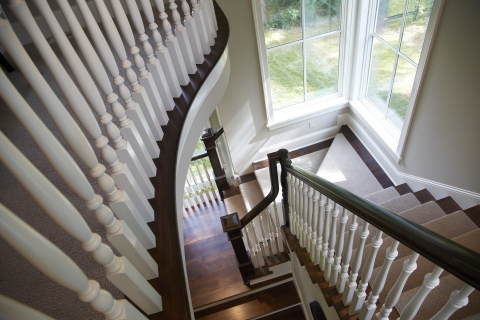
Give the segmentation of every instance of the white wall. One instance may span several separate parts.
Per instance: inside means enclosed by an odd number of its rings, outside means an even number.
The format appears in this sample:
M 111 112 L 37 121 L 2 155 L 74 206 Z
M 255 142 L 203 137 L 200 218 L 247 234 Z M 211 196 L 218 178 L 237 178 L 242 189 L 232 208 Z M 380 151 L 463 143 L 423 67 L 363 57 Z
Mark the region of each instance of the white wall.
M 266 158 L 266 154 L 278 150 L 275 146 L 283 142 L 287 142 L 292 139 L 305 138 L 284 145 L 289 149 L 311 144 L 334 135 L 333 129 L 327 132 L 320 132 L 324 129 L 336 126 L 337 115 L 347 112 L 347 108 L 314 118 L 316 122 L 314 129 L 309 129 L 308 120 L 270 131 L 266 126 L 267 121 L 257 45 L 251 0 L 234 1 L 230 0 L 217 0 L 220 6 L 227 16 L 230 26 L 230 34 L 229 47 L 231 63 L 231 74 L 229 86 L 224 96 L 218 106 L 224 127 L 236 173 L 241 175 L 252 171 L 251 162 Z M 271 145 L 275 147 L 268 149 Z

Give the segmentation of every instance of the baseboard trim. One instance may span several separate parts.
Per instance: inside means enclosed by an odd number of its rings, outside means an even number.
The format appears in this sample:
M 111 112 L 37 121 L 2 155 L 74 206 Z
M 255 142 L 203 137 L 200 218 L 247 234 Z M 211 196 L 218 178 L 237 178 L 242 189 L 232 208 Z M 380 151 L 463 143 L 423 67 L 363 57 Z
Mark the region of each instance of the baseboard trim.
M 450 196 L 464 209 L 480 204 L 480 194 L 460 188 L 406 173 L 400 171 L 394 166 L 392 162 L 379 147 L 378 145 L 367 132 L 358 121 L 357 121 L 349 114 L 341 116 L 344 118 L 342 118 L 375 159 L 393 182 L 397 185 L 404 183 L 408 183 L 412 190 L 416 191 L 427 188 L 436 199 L 440 199 L 447 196 Z

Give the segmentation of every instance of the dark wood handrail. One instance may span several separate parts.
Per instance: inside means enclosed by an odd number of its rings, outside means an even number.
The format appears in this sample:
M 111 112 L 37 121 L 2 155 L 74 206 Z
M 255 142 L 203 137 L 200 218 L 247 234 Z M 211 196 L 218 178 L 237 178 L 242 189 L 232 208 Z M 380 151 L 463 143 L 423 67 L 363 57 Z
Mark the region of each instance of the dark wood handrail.
M 203 151 L 203 152 L 195 154 L 192 156 L 191 161 L 193 161 L 204 158 L 208 157 L 208 155 L 207 151 Z
M 278 150 L 282 167 L 282 175 L 285 170 L 354 214 L 358 216 L 408 247 L 478 290 L 480 290 L 480 254 L 473 251 L 424 227 L 406 219 L 364 199 L 341 187 L 307 171 L 293 164 L 289 158 L 287 149 Z

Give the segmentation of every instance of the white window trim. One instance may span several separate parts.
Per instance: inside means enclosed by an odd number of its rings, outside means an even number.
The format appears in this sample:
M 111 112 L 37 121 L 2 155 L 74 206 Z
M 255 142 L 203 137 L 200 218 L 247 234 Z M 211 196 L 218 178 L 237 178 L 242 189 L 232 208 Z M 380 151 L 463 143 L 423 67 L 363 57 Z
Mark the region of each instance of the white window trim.
M 259 52 L 262 81 L 264 92 L 267 120 L 266 126 L 269 130 L 273 130 L 282 127 L 316 116 L 344 108 L 348 106 L 347 91 L 348 85 L 344 85 L 348 68 L 346 66 L 349 59 L 350 52 L 347 39 L 347 33 L 353 29 L 354 24 L 347 19 L 347 14 L 351 15 L 350 4 L 354 0 L 342 0 L 341 9 L 341 21 L 340 42 L 338 68 L 338 92 L 324 96 L 275 111 L 273 111 L 271 96 L 270 84 L 263 25 L 263 20 L 260 0 L 251 0 L 253 10 L 257 43 Z M 305 18 L 302 12 L 302 20 Z
M 444 0 L 435 0 L 432 9 L 421 53 L 419 60 L 410 98 L 406 113 L 402 130 L 400 130 L 384 118 L 375 106 L 366 98 L 371 54 L 373 43 L 370 39 L 375 25 L 375 19 L 371 19 L 371 15 L 376 15 L 376 8 L 377 0 L 371 0 L 367 1 L 363 1 L 363 5 L 360 6 L 358 14 L 362 17 L 357 24 L 357 33 L 356 38 L 359 43 L 355 44 L 359 53 L 363 47 L 363 54 L 358 54 L 359 58 L 356 59 L 354 69 L 358 76 L 352 81 L 360 81 L 360 86 L 352 90 L 350 105 L 353 111 L 357 114 L 364 124 L 367 127 L 386 149 L 397 163 L 402 159 L 411 125 L 414 112 L 417 105 L 419 91 L 422 83 L 424 71 L 428 61 L 436 31 L 438 27 L 441 10 L 443 8 Z

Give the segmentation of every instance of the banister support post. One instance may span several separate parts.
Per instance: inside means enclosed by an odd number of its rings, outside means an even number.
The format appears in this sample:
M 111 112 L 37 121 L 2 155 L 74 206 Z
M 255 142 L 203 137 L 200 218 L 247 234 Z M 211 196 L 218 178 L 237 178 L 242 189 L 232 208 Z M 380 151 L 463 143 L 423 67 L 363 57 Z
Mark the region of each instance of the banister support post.
M 287 178 L 287 172 L 286 167 L 292 164 L 290 157 L 289 159 L 289 154 L 288 150 L 284 149 L 280 149 L 277 153 L 279 155 L 281 167 L 281 174 L 280 178 L 282 189 L 282 200 L 284 216 L 284 221 L 286 226 L 290 226 L 289 215 L 288 189 Z
M 231 243 L 235 253 L 237 262 L 237 266 L 240 272 L 244 283 L 248 284 L 250 280 L 255 276 L 255 270 L 253 265 L 251 261 L 250 255 L 247 251 L 243 239 L 242 226 L 241 221 L 237 213 L 230 214 L 220 217 L 222 227 L 224 232 L 226 232 L 228 239 Z
M 223 134 L 223 127 L 221 127 L 214 133 L 211 127 L 203 131 L 201 139 L 203 142 L 209 158 L 211 163 L 215 178 L 215 182 L 217 186 L 220 195 L 223 201 L 223 191 L 229 189 L 229 184 L 227 180 L 226 175 L 221 163 L 219 156 L 217 152 L 216 145 L 215 141 Z

